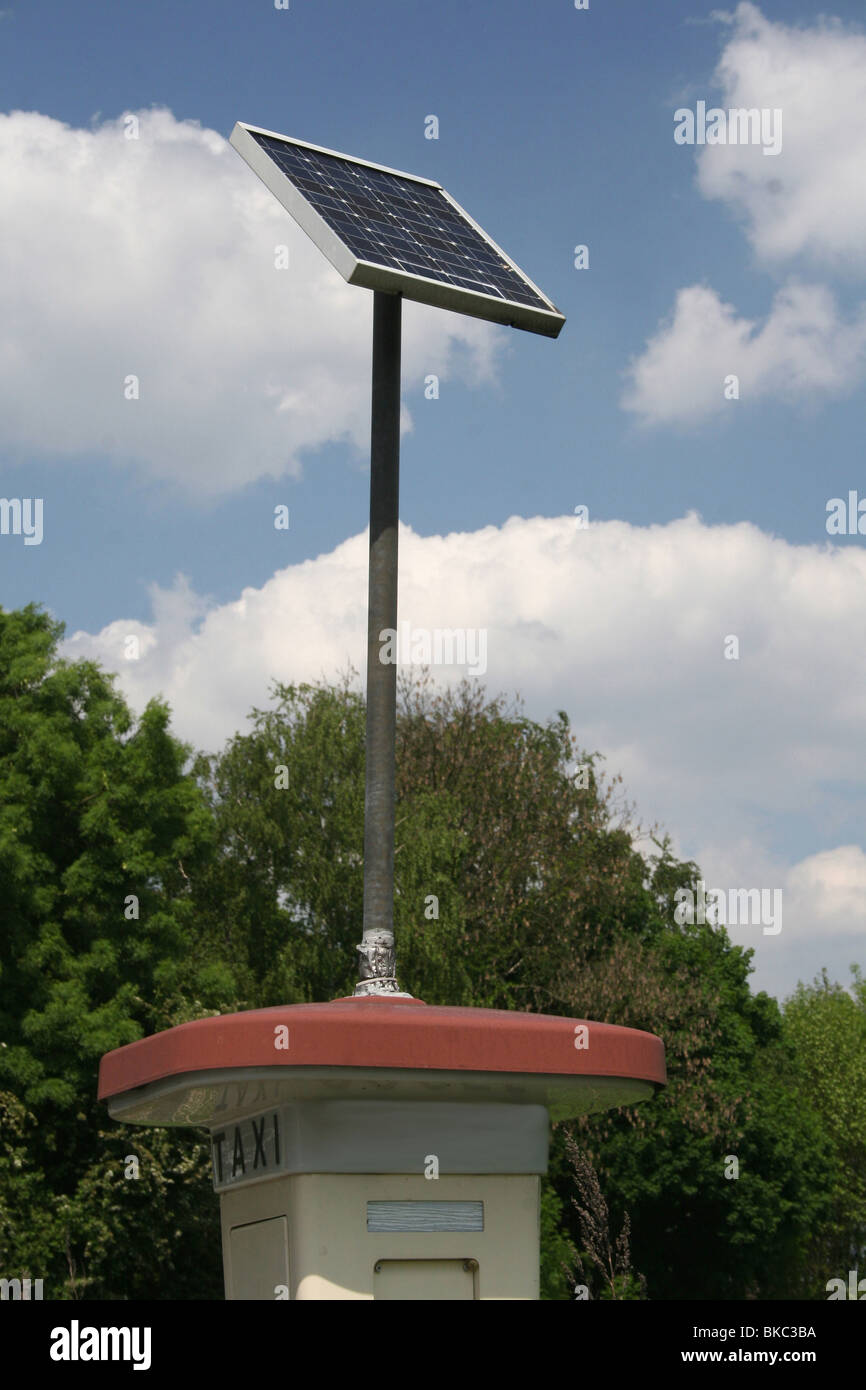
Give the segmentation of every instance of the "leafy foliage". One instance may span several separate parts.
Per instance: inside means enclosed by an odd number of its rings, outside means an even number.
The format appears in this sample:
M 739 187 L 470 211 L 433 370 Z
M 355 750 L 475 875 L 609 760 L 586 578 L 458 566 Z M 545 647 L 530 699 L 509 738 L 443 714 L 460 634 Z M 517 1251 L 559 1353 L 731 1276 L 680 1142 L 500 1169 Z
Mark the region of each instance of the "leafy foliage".
M 866 1268 L 866 979 L 854 964 L 851 993 L 829 980 L 825 971 L 809 986 L 801 985 L 784 1006 L 784 1044 L 803 1079 L 803 1086 L 817 1115 L 830 1152 L 825 1216 L 811 1233 L 801 1279 L 801 1297 L 826 1297 L 827 1280 L 847 1276 L 848 1270 Z
M 192 1136 L 122 1136 L 120 1128 L 107 1129 L 105 1111 L 96 1101 L 97 1066 L 103 1053 L 165 1026 L 221 1007 L 231 986 L 227 975 L 196 949 L 196 931 L 186 873 L 209 855 L 213 831 L 201 792 L 182 768 L 189 751 L 168 733 L 168 709 L 152 700 L 136 726 L 109 679 L 91 662 L 61 662 L 55 649 L 63 628 L 31 605 L 17 613 L 0 613 L 0 884 L 4 931 L 0 937 L 0 1082 L 4 1104 L 3 1146 L 0 1155 L 0 1260 L 11 1275 L 21 1265 L 45 1281 L 46 1296 L 128 1296 L 130 1288 L 158 1290 L 160 1276 L 171 1278 L 170 1234 L 151 1225 L 144 1193 L 178 1181 L 196 1216 L 185 1233 L 196 1247 L 198 1227 L 216 1229 L 212 1210 L 187 1183 L 193 1153 L 201 1173 L 201 1144 Z M 149 1152 L 140 1185 L 122 1180 L 122 1155 L 139 1149 Z M 184 1263 L 171 1296 L 193 1296 L 203 1280 Z M 150 1280 L 132 1276 L 132 1262 L 163 1240 L 164 1250 L 150 1265 Z
M 219 1230 L 202 1136 L 114 1124 L 95 1100 L 97 1063 L 104 1051 L 205 1014 L 343 996 L 353 988 L 363 902 L 364 701 L 350 686 L 274 685 L 270 703 L 219 754 L 193 752 L 171 735 L 166 704 L 152 700 L 137 721 L 97 665 L 57 659 L 62 626 L 32 606 L 0 616 L 0 1264 L 5 1273 L 44 1278 L 50 1297 L 220 1297 Z M 733 946 L 723 929 L 675 922 L 675 891 L 696 886 L 698 866 L 675 859 L 668 840 L 636 827 L 617 778 L 605 778 L 602 756 L 580 750 L 564 711 L 542 725 L 469 683 L 439 694 L 423 679 L 401 681 L 397 732 L 396 925 L 401 983 L 426 1002 L 556 1013 L 647 1029 L 665 1040 L 670 1084 L 650 1101 L 556 1127 L 542 1199 L 542 1292 L 547 1299 L 571 1299 L 574 1258 L 588 1259 L 598 1296 L 641 1297 L 640 1269 L 650 1298 L 823 1297 L 823 1283 L 862 1255 L 865 1237 L 864 982 L 856 973 L 853 996 L 828 981 L 799 992 L 784 1008 L 748 988 L 751 952 Z

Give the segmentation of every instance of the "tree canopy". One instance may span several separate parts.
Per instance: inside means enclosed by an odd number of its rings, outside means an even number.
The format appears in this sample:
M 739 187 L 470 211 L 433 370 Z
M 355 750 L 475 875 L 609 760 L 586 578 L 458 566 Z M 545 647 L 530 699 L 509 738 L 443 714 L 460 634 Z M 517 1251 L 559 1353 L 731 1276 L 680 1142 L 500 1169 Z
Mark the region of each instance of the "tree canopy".
M 52 1297 L 221 1297 L 219 1230 L 205 1143 L 196 1133 L 114 1125 L 96 1101 L 97 1062 L 105 1050 L 206 1014 L 337 997 L 352 991 L 362 923 L 365 705 L 348 676 L 335 685 L 274 685 L 270 700 L 220 752 L 195 751 L 172 735 L 167 704 L 152 699 L 137 720 L 97 664 L 58 658 L 62 626 L 33 606 L 0 616 L 0 832 L 3 928 L 0 949 L 0 1257 L 5 1272 L 45 1278 Z M 785 1007 L 749 989 L 750 953 L 732 945 L 723 928 L 676 922 L 675 892 L 698 882 L 698 865 L 676 860 L 668 838 L 641 830 L 600 754 L 580 749 L 565 711 L 542 724 L 469 682 L 442 693 L 425 678 L 401 680 L 397 730 L 396 929 L 400 983 L 428 1002 L 556 1013 L 647 1029 L 665 1041 L 670 1084 L 651 1101 L 557 1127 L 542 1202 L 544 1297 L 569 1299 L 581 1259 L 594 1296 L 667 1298 L 824 1297 L 824 1285 L 864 1245 L 864 985 L 858 974 L 854 996 L 828 981 L 801 991 Z M 587 1245 L 587 1232 L 604 1212 L 608 1273 Z M 613 1274 L 613 1247 L 628 1256 Z

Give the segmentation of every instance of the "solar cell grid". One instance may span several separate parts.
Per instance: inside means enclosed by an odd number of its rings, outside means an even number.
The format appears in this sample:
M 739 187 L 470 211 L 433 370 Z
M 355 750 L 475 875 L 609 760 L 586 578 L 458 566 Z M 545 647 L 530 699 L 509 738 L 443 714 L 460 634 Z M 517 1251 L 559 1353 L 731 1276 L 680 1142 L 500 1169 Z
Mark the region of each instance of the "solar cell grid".
M 358 259 L 501 299 L 550 311 L 550 306 L 449 201 L 441 188 L 394 173 L 390 173 L 252 130 L 251 136 Z

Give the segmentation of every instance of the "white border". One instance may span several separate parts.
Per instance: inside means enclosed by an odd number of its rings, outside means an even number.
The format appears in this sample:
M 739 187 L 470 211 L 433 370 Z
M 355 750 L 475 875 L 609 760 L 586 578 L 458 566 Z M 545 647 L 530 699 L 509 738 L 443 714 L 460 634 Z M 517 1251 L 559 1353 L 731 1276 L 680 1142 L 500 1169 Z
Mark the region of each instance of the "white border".
M 240 127 L 252 133 L 264 135 L 295 145 L 303 149 L 308 149 L 383 172 L 398 176 L 436 188 L 442 187 L 438 182 L 419 176 L 385 166 L 305 141 L 246 123 L 237 122 L 234 130 Z

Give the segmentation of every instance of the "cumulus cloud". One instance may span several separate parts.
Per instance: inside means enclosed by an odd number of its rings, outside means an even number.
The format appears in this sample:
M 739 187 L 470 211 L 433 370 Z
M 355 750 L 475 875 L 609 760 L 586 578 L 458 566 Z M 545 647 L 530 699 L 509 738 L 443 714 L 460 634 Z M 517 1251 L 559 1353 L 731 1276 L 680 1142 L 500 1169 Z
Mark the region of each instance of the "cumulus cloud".
M 372 295 L 347 285 L 219 134 L 161 109 L 134 113 L 139 127 L 123 117 L 79 130 L 36 112 L 0 115 L 0 176 L 4 193 L 4 235 L 0 240 L 0 415 L 6 456 L 66 458 L 97 453 L 177 484 L 193 496 L 224 493 L 264 476 L 298 475 L 303 453 L 336 440 L 368 447 Z M 471 381 L 490 379 L 501 340 L 495 328 L 470 318 L 408 303 L 404 316 L 404 368 L 407 379 L 460 372 Z M 275 247 L 288 247 L 289 269 L 276 269 Z
M 748 239 L 761 259 L 774 264 L 802 254 L 820 263 L 861 272 L 866 268 L 866 131 L 861 115 L 866 99 L 866 33 L 845 28 L 839 21 L 819 15 L 810 25 L 795 26 L 768 20 L 754 4 L 742 2 L 728 19 L 733 28 L 713 78 L 721 90 L 718 107 L 782 110 L 783 145 L 780 156 L 766 159 L 758 147 L 747 145 L 706 145 L 698 155 L 698 184 L 704 196 L 723 200 L 743 216 Z
M 643 353 L 630 365 L 628 385 L 622 400 L 623 407 L 650 424 L 690 423 L 729 408 L 730 398 L 752 401 L 770 396 L 792 399 L 837 396 L 852 388 L 861 377 L 866 359 L 866 304 L 848 322 L 841 316 L 833 295 L 825 286 L 790 284 L 779 292 L 763 325 L 738 315 L 733 305 L 724 303 L 712 288 L 696 285 L 678 291 L 673 315 L 648 342 Z
M 619 771 L 644 823 L 658 821 L 672 830 L 680 852 L 698 859 L 713 886 L 784 889 L 784 930 L 773 937 L 749 928 L 730 931 L 738 943 L 755 947 L 761 987 L 790 988 L 828 963 L 844 978 L 863 906 L 864 848 L 828 841 L 828 825 L 851 815 L 866 821 L 861 768 L 851 750 L 862 747 L 866 707 L 866 553 L 856 547 L 793 546 L 748 524 L 708 527 L 692 514 L 669 524 L 644 527 L 605 521 L 579 530 L 573 518 L 513 519 L 470 534 L 422 537 L 401 526 L 400 620 L 415 628 L 487 630 L 487 688 L 522 694 L 532 718 L 566 708 L 583 748 L 604 751 L 610 770 Z M 359 534 L 319 558 L 278 571 L 267 583 L 220 607 L 208 605 L 181 580 L 168 592 L 155 588 L 152 623 L 115 622 L 97 633 L 75 632 L 65 644 L 64 655 L 93 657 L 117 673 L 134 708 L 161 690 L 173 706 L 175 730 L 196 746 L 214 749 L 245 723 L 251 705 L 265 706 L 269 681 L 334 679 L 352 665 L 362 674 L 365 656 L 367 537 Z M 769 825 L 797 826 L 800 854 L 817 842 L 831 847 L 799 862 L 794 844 L 786 859 L 766 846 Z M 141 637 L 139 660 L 124 660 L 124 641 L 132 633 Z M 434 679 L 455 680 L 466 669 L 433 668 Z M 724 658 L 731 636 L 739 641 L 739 659 Z
M 854 938 L 862 948 L 864 938 L 866 891 L 866 855 L 859 845 L 846 845 L 810 856 L 793 867 L 788 880 L 795 930 L 805 930 L 811 922 L 829 933 L 838 933 Z
M 702 844 L 694 858 L 702 867 L 707 892 L 720 890 L 728 904 L 736 893 L 760 890 L 762 913 L 738 914 L 742 920 L 725 928 L 734 945 L 754 951 L 752 986 L 782 996 L 792 993 L 799 981 L 810 984 L 825 966 L 832 979 L 850 985 L 849 968 L 853 961 L 863 965 L 863 946 L 866 939 L 866 854 L 859 844 L 841 844 L 792 862 L 769 850 L 756 836 L 742 837 L 733 836 L 726 843 Z M 816 780 L 813 784 L 816 801 L 827 811 L 828 807 Z M 772 918 L 779 931 L 764 932 L 764 925 Z M 816 832 L 827 834 L 816 816 Z
M 741 3 L 733 13 L 717 15 L 730 29 L 713 81 L 721 95 L 706 94 L 707 108 L 781 111 L 782 149 L 769 159 L 759 144 L 740 143 L 697 146 L 697 186 L 704 197 L 721 201 L 741 219 L 748 242 L 767 269 L 784 268 L 799 256 L 811 273 L 816 265 L 855 277 L 866 271 L 866 129 L 860 116 L 866 97 L 866 36 L 823 17 L 801 27 L 768 21 L 753 3 Z M 660 326 L 628 368 L 621 405 L 647 424 L 695 423 L 727 408 L 725 381 L 732 374 L 739 378 L 739 400 L 829 398 L 851 391 L 863 378 L 866 349 L 866 305 L 862 302 L 849 313 L 840 312 L 833 294 L 821 284 L 792 281 L 779 291 L 762 324 L 743 315 L 708 286 L 693 285 L 679 291 L 671 318 Z
M 659 788 L 688 790 L 692 808 L 704 801 L 692 773 L 709 756 L 714 776 L 729 776 L 764 805 L 790 809 L 792 791 L 778 774 L 777 758 L 803 782 L 794 802 L 805 806 L 811 777 L 845 777 L 850 771 L 850 739 L 860 736 L 866 712 L 866 615 L 862 601 L 866 553 L 857 547 L 793 546 L 747 523 L 708 527 L 693 513 L 669 524 L 640 527 L 612 520 L 580 528 L 573 518 L 517 518 L 475 532 L 423 537 L 401 524 L 400 619 L 415 627 L 487 630 L 488 685 L 520 689 L 540 707 L 564 700 L 587 739 L 629 773 L 638 743 L 643 749 L 637 780 L 648 801 L 662 803 Z M 245 588 L 237 600 L 217 607 L 194 593 L 182 577 L 171 591 L 152 587 L 154 615 L 150 625 L 119 619 L 95 635 L 79 631 L 65 641 L 66 654 L 94 656 L 118 674 L 135 706 L 160 689 L 173 704 L 178 732 L 201 746 L 217 746 L 243 723 L 249 707 L 263 698 L 269 679 L 329 679 L 351 662 L 361 671 L 365 657 L 367 540 L 365 531 L 317 558 L 278 571 L 260 588 Z M 123 659 L 123 641 L 129 633 L 140 637 L 140 659 Z M 725 659 L 725 638 L 738 636 L 740 659 Z M 759 728 L 761 737 L 746 768 L 736 750 L 751 745 Z

